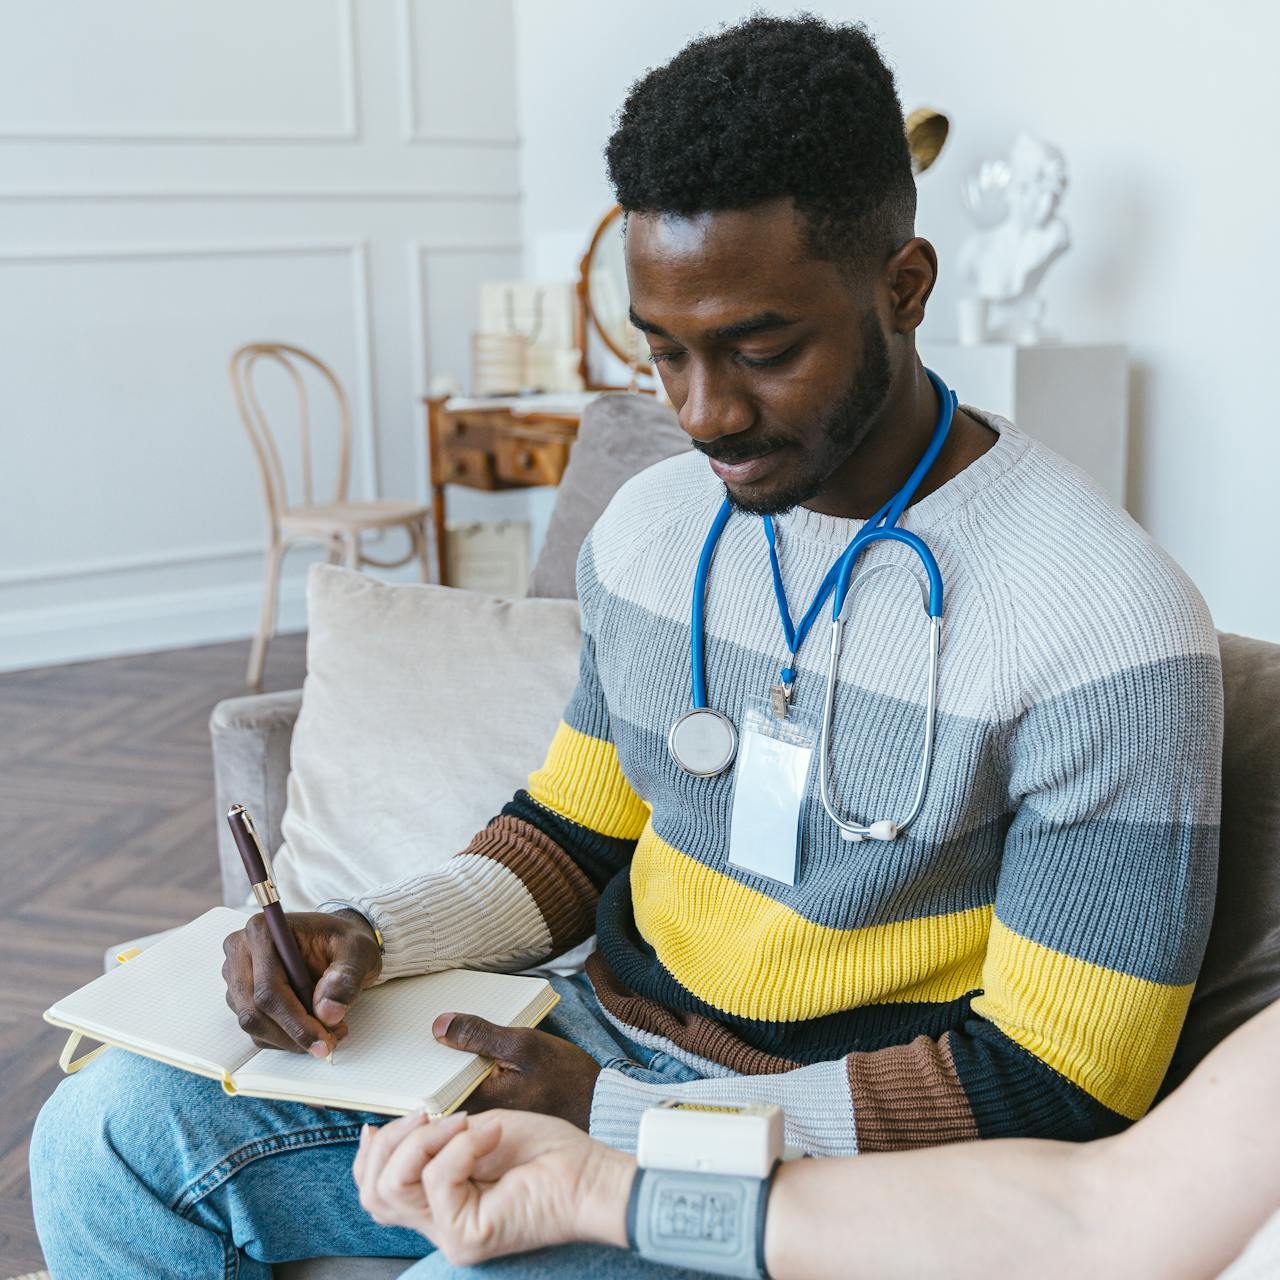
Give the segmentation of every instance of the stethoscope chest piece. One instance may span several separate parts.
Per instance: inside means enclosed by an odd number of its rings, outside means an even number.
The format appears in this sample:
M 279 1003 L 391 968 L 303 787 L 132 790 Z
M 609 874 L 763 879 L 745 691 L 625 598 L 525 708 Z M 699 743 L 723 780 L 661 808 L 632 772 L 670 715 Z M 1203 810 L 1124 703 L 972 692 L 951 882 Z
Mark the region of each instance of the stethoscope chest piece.
M 697 777 L 712 777 L 724 772 L 732 762 L 736 753 L 737 733 L 732 721 L 725 715 L 710 708 L 703 707 L 688 710 L 673 723 L 668 733 L 668 749 L 675 763 L 686 772 Z

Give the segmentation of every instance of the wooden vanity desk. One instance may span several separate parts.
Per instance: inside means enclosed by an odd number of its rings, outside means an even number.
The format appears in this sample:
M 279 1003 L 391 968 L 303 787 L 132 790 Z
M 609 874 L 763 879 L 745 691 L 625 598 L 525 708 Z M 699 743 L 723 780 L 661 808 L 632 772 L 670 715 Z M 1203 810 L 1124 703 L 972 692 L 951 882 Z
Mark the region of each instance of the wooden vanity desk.
M 493 398 L 426 397 L 427 424 L 432 513 L 439 583 L 449 585 L 446 549 L 446 485 L 454 484 L 478 490 L 493 491 L 557 485 L 563 476 L 585 404 L 595 393 L 582 395 L 559 395 Z

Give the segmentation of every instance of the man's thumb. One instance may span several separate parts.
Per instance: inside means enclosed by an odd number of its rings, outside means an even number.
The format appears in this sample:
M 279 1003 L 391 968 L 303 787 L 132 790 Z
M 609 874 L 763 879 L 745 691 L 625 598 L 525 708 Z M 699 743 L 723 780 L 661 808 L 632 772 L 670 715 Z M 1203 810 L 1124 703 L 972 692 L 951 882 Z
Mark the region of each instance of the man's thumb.
M 363 975 L 356 964 L 349 960 L 339 959 L 331 963 L 316 985 L 313 995 L 313 1007 L 316 1017 L 327 1026 L 333 1026 L 341 1021 L 361 990 Z
M 436 1039 L 450 1047 L 494 1058 L 510 1059 L 513 1047 L 511 1043 L 512 1029 L 498 1026 L 476 1015 L 451 1013 L 438 1015 L 432 1025 L 432 1032 Z

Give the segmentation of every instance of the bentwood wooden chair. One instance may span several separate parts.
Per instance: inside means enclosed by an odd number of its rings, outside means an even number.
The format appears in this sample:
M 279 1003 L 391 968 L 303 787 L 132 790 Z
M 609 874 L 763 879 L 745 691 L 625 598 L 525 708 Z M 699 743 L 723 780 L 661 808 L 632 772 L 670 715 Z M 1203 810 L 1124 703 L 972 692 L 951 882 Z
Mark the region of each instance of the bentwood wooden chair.
M 318 542 L 327 548 L 329 563 L 340 563 L 357 570 L 365 566 L 397 568 L 417 558 L 424 583 L 429 577 L 426 525 L 430 507 L 400 500 L 351 501 L 348 497 L 352 443 L 349 401 L 334 372 L 322 360 L 300 348 L 281 342 L 255 342 L 239 347 L 230 358 L 229 375 L 235 401 L 258 462 L 267 507 L 268 535 L 263 603 L 259 628 L 252 645 L 247 674 L 249 689 L 260 690 L 268 642 L 275 632 L 280 569 L 285 552 L 293 545 Z M 255 370 L 261 361 L 278 365 L 287 373 L 295 393 L 301 462 L 301 502 L 291 504 L 280 452 L 255 387 Z M 337 473 L 332 500 L 317 502 L 313 476 L 313 451 L 309 403 L 303 373 L 310 366 L 336 399 L 339 423 Z M 410 539 L 408 553 L 399 560 L 380 560 L 364 554 L 360 543 L 364 533 L 402 527 Z

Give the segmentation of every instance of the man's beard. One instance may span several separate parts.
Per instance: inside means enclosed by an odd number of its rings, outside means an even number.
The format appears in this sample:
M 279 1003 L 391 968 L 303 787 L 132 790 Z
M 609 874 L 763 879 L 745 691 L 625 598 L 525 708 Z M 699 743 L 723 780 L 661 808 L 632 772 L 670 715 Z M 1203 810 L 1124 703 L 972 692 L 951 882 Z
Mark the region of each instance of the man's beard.
M 732 492 L 725 486 L 727 498 L 736 509 L 754 515 L 780 515 L 812 499 L 865 440 L 889 396 L 892 378 L 887 344 L 874 312 L 869 312 L 863 323 L 863 364 L 848 390 L 822 424 L 819 445 L 803 453 L 801 469 L 781 490 L 752 499 Z M 734 462 L 757 456 L 773 449 L 794 444 L 790 439 L 778 437 L 754 441 L 750 452 L 735 453 L 730 439 L 720 448 L 695 445 L 702 452 L 721 461 Z

